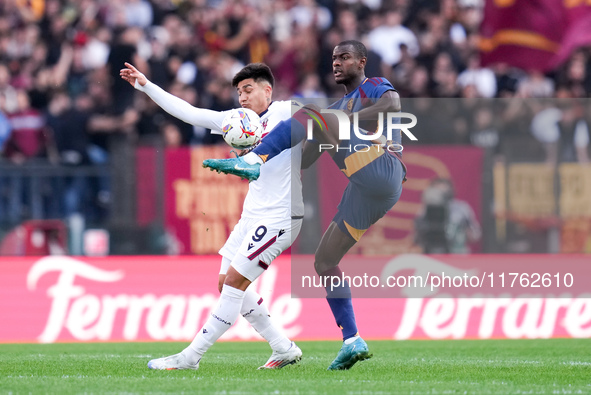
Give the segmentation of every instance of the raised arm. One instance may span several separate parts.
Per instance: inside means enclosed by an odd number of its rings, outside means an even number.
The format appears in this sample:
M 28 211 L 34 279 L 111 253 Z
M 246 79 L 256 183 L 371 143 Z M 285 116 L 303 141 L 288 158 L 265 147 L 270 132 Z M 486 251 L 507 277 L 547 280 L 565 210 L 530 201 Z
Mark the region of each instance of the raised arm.
M 372 105 L 364 108 L 357 112 L 358 114 L 359 120 L 376 120 L 379 113 L 394 112 L 400 112 L 401 110 L 400 96 L 396 91 L 390 90 L 383 93 L 381 97 Z
M 357 112 L 359 120 L 373 120 L 377 119 L 379 113 L 396 112 L 401 112 L 401 107 L 400 96 L 396 91 L 390 90 L 383 93 L 381 97 L 375 103 L 368 107 L 366 107 Z M 371 141 L 375 144 L 388 144 L 386 136 L 382 135 L 381 137 Z
M 179 119 L 190 124 L 210 129 L 213 134 L 221 134 L 221 126 L 226 112 L 213 111 L 213 110 L 197 108 L 185 101 L 165 91 L 161 88 L 147 79 L 144 74 L 139 71 L 132 64 L 125 62 L 126 68 L 120 70 L 120 74 L 121 78 L 127 81 L 136 89 L 145 93 L 166 112 Z

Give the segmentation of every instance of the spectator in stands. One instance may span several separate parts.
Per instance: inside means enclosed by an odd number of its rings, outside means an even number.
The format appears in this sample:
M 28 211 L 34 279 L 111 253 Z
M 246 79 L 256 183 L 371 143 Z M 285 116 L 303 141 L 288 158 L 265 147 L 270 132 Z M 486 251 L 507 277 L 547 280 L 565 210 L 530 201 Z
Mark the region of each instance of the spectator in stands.
M 65 166 L 74 167 L 84 166 L 90 164 L 88 156 L 88 141 L 87 126 L 90 114 L 72 103 L 72 100 L 66 91 L 60 90 L 54 93 L 49 105 L 47 115 L 47 125 L 54 137 L 60 163 Z M 94 218 L 95 214 L 92 203 L 89 198 L 90 181 L 85 175 L 73 175 L 58 179 L 61 202 L 62 217 L 67 217 L 77 213 L 83 213 Z M 84 100 L 82 95 L 75 100 L 79 103 Z
M 111 97 L 117 99 L 117 106 L 113 106 L 112 111 L 116 114 L 121 114 L 132 107 L 133 102 L 134 92 L 129 90 L 127 84 L 119 78 L 119 71 L 122 64 L 130 59 L 143 69 L 147 69 L 147 65 L 145 60 L 138 52 L 138 47 L 142 45 L 148 45 L 146 41 L 145 35 L 141 29 L 136 27 L 130 27 L 122 31 L 116 39 L 116 43 L 112 47 L 108 59 L 108 64 L 110 80 L 108 82 L 111 87 Z
M 162 138 L 164 142 L 164 146 L 167 148 L 178 148 L 182 146 L 183 141 L 183 137 L 180 130 L 176 124 L 168 121 L 161 126 L 160 131 Z
M 53 140 L 48 132 L 43 114 L 30 106 L 30 100 L 26 91 L 18 89 L 17 94 L 18 109 L 12 113 L 8 117 L 12 130 L 12 134 L 5 144 L 4 155 L 12 163 L 19 166 L 37 161 L 47 161 L 56 162 L 57 156 Z M 28 216 L 39 219 L 44 217 L 46 208 L 47 199 L 51 198 L 49 180 L 43 179 L 35 183 L 30 179 L 26 179 L 22 177 L 10 177 L 10 183 L 9 210 L 8 214 L 9 220 L 12 224 L 16 224 L 24 217 Z
M 474 118 L 469 138 L 471 143 L 475 146 L 483 148 L 498 154 L 498 150 L 501 136 L 498 129 L 494 123 L 495 118 L 493 113 L 494 107 L 485 102 L 484 102 L 474 110 Z
M 337 17 L 336 26 L 340 31 L 342 40 L 358 40 L 360 35 L 360 31 L 359 26 L 358 17 L 351 9 L 345 8 L 337 12 Z
M 498 63 L 492 67 L 494 74 L 495 72 L 497 91 L 497 97 L 506 98 L 515 97 L 517 92 L 518 84 L 520 77 L 520 73 L 514 69 L 510 68 L 506 63 Z
M 418 55 L 420 50 L 416 35 L 409 29 L 402 25 L 403 16 L 399 9 L 390 9 L 386 11 L 383 24 L 371 30 L 368 36 L 369 43 L 372 49 L 379 54 L 383 62 L 390 67 L 394 66 L 400 61 L 401 57 L 400 45 L 405 44 L 409 54 L 414 57 Z
M 589 129 L 588 124 L 584 117 L 584 106 L 580 103 L 573 104 L 571 100 L 568 102 L 559 102 L 564 108 L 560 108 L 553 103 L 548 107 L 537 113 L 533 118 L 531 122 L 531 131 L 535 138 L 544 146 L 546 153 L 546 162 L 553 164 L 567 162 L 589 163 L 588 149 L 589 143 Z
M 412 74 L 418 67 L 417 62 L 414 57 L 409 54 L 407 46 L 405 44 L 401 44 L 400 47 L 401 54 L 401 58 L 397 65 L 394 66 L 391 73 L 387 73 L 386 75 L 391 74 L 392 76 L 391 80 L 394 85 L 398 91 L 406 92 L 408 90 Z M 428 81 L 428 75 L 427 78 Z
M 411 71 L 410 73 L 408 89 L 408 97 L 419 97 L 427 98 L 432 96 L 430 90 L 429 71 L 423 66 L 419 66 Z
M 166 86 L 172 81 L 172 74 L 168 68 L 167 64 L 169 51 L 168 45 L 170 41 L 170 37 L 167 30 L 160 26 L 154 26 L 151 30 L 149 36 L 151 55 L 148 60 L 148 68 L 151 73 L 151 81 L 160 86 Z
M 436 97 L 459 97 L 460 91 L 457 81 L 457 69 L 453 62 L 450 54 L 446 52 L 441 52 L 436 56 L 433 67 L 432 72 L 433 92 Z
M 208 137 L 209 133 L 203 133 L 202 128 L 194 126 L 173 117 L 166 113 L 166 123 L 173 124 L 180 133 L 181 141 L 181 145 L 198 144 L 211 144 L 216 142 L 220 142 L 220 135 L 214 135 L 215 137 Z M 217 80 L 211 83 L 208 87 L 214 98 L 212 102 L 213 107 L 217 107 L 221 110 L 231 109 L 235 107 L 233 91 L 228 87 L 226 82 Z M 177 82 L 170 85 L 170 93 L 193 105 L 197 105 L 198 97 L 196 90 L 191 86 Z M 161 125 L 161 130 L 164 128 Z
M 16 111 L 9 114 L 8 116 L 12 129 L 12 134 L 6 143 L 5 156 L 10 159 L 13 163 L 22 164 L 28 159 L 38 158 L 55 159 L 55 154 L 54 147 L 46 128 L 46 122 L 41 112 L 31 107 L 28 93 L 24 90 L 19 90 L 16 92 L 18 106 Z
M 111 50 L 111 43 L 113 39 L 113 32 L 105 26 L 99 26 L 88 32 L 85 44 L 82 49 L 82 63 L 86 70 L 92 70 L 106 66 L 108 62 L 109 54 Z
M 150 146 L 157 145 L 161 142 L 161 138 L 160 130 L 165 122 L 166 122 L 169 115 L 162 110 L 157 104 L 146 95 L 142 95 L 135 98 L 135 108 L 137 108 L 139 112 L 139 119 L 136 125 L 139 139 L 138 143 L 141 145 L 148 145 Z
M 307 74 L 302 81 L 294 95 L 294 97 L 309 98 L 325 98 L 326 96 L 321 89 L 319 78 L 317 74 Z
M 470 85 L 473 85 L 477 93 L 478 97 L 489 98 L 495 97 L 497 92 L 496 79 L 493 71 L 487 68 L 481 68 L 478 53 L 474 52 L 470 56 L 468 60 L 468 64 L 466 69 L 458 75 L 457 80 L 460 87 L 464 88 Z
M 520 81 L 518 85 L 518 96 L 526 98 L 544 98 L 553 97 L 555 85 L 551 79 L 547 77 L 539 70 L 530 70 L 527 76 Z
M 18 107 L 17 93 L 15 88 L 10 84 L 11 80 L 10 72 L 8 68 L 4 63 L 0 63 L 0 111 L 8 114 L 16 111 Z
M 562 87 L 566 87 L 571 93 L 567 97 L 577 97 L 582 98 L 588 96 L 589 86 L 591 83 L 591 79 L 588 74 L 587 69 L 587 56 L 585 52 L 581 50 L 579 50 L 572 55 L 568 61 L 563 67 L 558 77 L 558 84 Z
M 134 26 L 146 29 L 148 27 L 152 24 L 153 16 L 153 11 L 150 2 L 143 0 L 123 0 L 123 4 L 126 21 L 126 26 Z
M 296 5 L 291 8 L 290 13 L 292 20 L 298 28 L 314 28 L 319 31 L 327 30 L 331 26 L 332 18 L 330 11 L 325 7 L 319 4 L 314 0 L 297 0 Z

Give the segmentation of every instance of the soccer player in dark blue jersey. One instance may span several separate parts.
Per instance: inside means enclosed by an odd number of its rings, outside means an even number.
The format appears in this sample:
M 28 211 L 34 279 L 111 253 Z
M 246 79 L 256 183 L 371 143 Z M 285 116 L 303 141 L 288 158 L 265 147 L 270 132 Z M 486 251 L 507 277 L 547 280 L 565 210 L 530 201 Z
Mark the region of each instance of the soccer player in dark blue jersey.
M 344 342 L 337 356 L 328 369 L 333 370 L 349 369 L 357 362 L 371 357 L 366 342 L 359 336 L 352 304 L 350 286 L 346 281 L 337 288 L 332 288 L 330 278 L 334 276 L 342 279 L 342 273 L 338 265 L 345 254 L 361 237 L 370 226 L 385 215 L 399 199 L 406 170 L 398 155 L 391 154 L 389 147 L 398 147 L 401 143 L 400 131 L 396 132 L 385 146 L 379 142 L 375 144 L 361 139 L 352 132 L 350 140 L 343 142 L 349 146 L 366 145 L 367 149 L 356 151 L 352 149 L 339 149 L 338 122 L 334 115 L 322 114 L 315 108 L 307 106 L 295 113 L 291 121 L 283 121 L 250 153 L 243 157 L 226 160 L 205 160 L 203 166 L 251 179 L 256 179 L 260 165 L 269 161 L 283 150 L 291 147 L 306 138 L 307 119 L 314 119 L 314 140 L 306 141 L 302 161 L 303 169 L 309 166 L 326 150 L 349 180 L 336 214 L 323 236 L 315 254 L 315 270 L 327 285 L 327 300 L 337 324 L 341 328 Z M 363 130 L 376 130 L 378 115 L 401 111 L 399 94 L 385 78 L 366 78 L 365 73 L 367 51 L 364 45 L 357 41 L 343 41 L 333 49 L 333 70 L 335 81 L 345 87 L 345 96 L 329 108 L 341 110 L 350 115 L 356 113 Z M 386 117 L 382 117 L 383 130 L 386 131 Z

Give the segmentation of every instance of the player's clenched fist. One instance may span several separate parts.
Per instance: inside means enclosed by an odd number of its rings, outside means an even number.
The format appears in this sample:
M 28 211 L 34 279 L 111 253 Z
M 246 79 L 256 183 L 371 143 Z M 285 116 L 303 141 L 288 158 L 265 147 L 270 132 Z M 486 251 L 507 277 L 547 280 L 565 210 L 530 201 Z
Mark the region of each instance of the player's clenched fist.
M 125 64 L 126 68 L 120 70 L 120 74 L 121 78 L 129 82 L 133 86 L 135 87 L 136 79 L 140 86 L 145 86 L 148 81 L 144 74 L 138 71 L 136 67 L 126 61 Z

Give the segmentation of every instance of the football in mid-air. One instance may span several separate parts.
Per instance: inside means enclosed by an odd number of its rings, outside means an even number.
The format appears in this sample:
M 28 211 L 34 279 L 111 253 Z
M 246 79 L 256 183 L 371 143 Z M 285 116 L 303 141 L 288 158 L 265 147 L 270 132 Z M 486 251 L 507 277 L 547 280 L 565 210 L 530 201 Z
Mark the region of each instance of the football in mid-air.
M 263 128 L 259 116 L 252 110 L 244 108 L 229 110 L 222 123 L 222 131 L 224 140 L 232 147 L 238 149 L 247 149 L 258 143 L 262 136 L 263 132 Z

